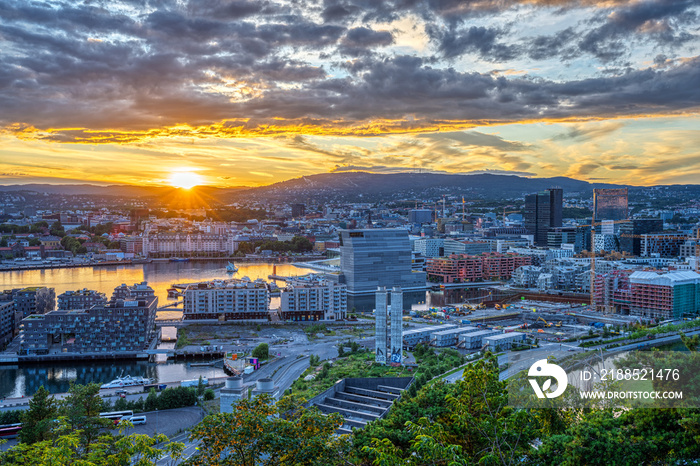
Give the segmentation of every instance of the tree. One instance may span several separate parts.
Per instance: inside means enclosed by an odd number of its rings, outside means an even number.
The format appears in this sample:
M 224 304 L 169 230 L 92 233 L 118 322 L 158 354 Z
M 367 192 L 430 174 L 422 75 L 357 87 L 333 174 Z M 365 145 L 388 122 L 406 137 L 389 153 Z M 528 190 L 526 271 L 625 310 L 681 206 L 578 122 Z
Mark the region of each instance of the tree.
M 72 384 L 69 389 L 69 395 L 61 401 L 60 406 L 59 414 L 65 416 L 71 431 L 80 431 L 78 448 L 86 455 L 92 451 L 94 443 L 103 435 L 101 431 L 105 428 L 110 428 L 114 425 L 111 420 L 100 417 L 100 413 L 103 407 L 102 397 L 99 395 L 100 385 L 93 383 L 86 385 L 78 385 Z
M 215 394 L 213 390 L 211 389 L 207 389 L 204 391 L 203 398 L 206 401 L 214 400 L 215 396 Z
M 197 391 L 197 396 L 202 396 L 204 393 L 205 389 L 205 385 L 203 381 L 203 377 L 200 375 L 198 382 Z
M 260 343 L 252 352 L 252 356 L 259 359 L 260 360 L 265 360 L 269 358 L 269 347 L 267 343 Z
M 345 353 L 344 346 L 344 342 L 343 344 L 342 342 L 338 344 L 338 357 L 343 357 Z
M 21 443 L 5 452 L 0 452 L 0 464 L 10 466 L 18 465 L 45 466 L 66 466 L 75 464 L 84 465 L 125 465 L 132 464 L 140 466 L 155 466 L 157 461 L 162 457 L 170 457 L 175 462 L 181 459 L 185 447 L 184 443 L 172 442 L 164 435 L 160 434 L 154 437 L 134 434 L 123 437 L 116 437 L 109 435 L 102 436 L 91 452 L 87 455 L 83 455 L 77 447 L 81 441 L 79 432 L 69 431 L 68 425 L 60 424 L 59 430 L 67 432 L 53 440 L 46 440 L 32 444 Z M 165 445 L 160 449 L 155 447 L 156 444 Z
M 144 404 L 144 410 L 148 412 L 155 411 L 158 407 L 158 396 L 156 392 L 155 388 L 151 388 L 147 397 Z
M 192 429 L 190 440 L 201 440 L 203 445 L 197 454 L 190 459 L 190 464 L 220 466 L 226 465 L 247 466 L 259 465 L 268 466 L 289 466 L 306 465 L 329 466 L 344 463 L 344 459 L 349 451 L 349 442 L 332 434 L 344 423 L 342 417 L 335 413 L 325 416 L 315 408 L 309 409 L 302 407 L 305 400 L 291 396 L 284 397 L 276 405 L 272 405 L 272 398 L 266 395 L 261 395 L 252 400 L 241 400 L 234 408 L 233 413 L 222 413 L 206 417 L 203 421 Z
M 57 417 L 57 406 L 54 397 L 50 396 L 48 391 L 41 385 L 37 391 L 29 402 L 29 409 L 23 412 L 21 416 L 21 421 L 23 427 L 19 434 L 20 441 L 27 444 L 31 444 L 44 441 L 53 438 L 53 429 L 55 421 Z
M 256 396 L 253 400 L 240 400 L 232 413 L 221 413 L 208 416 L 191 430 L 190 440 L 200 440 L 203 446 L 190 460 L 191 466 L 222 466 L 227 465 L 250 466 L 256 466 L 263 456 L 265 449 L 263 434 L 270 421 L 268 417 L 275 413 L 271 398 L 267 395 Z

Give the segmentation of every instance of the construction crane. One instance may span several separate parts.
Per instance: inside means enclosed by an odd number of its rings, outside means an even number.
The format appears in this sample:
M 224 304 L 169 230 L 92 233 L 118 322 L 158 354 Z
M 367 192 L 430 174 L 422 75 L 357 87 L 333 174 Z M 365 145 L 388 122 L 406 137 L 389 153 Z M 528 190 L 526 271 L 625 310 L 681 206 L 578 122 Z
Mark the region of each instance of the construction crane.
M 590 299 L 591 307 L 595 310 L 595 296 L 594 292 L 595 282 L 595 232 L 596 234 L 595 226 L 613 223 L 613 224 L 630 222 L 632 220 L 613 220 L 601 222 L 595 222 L 595 211 L 593 211 L 592 220 L 591 224 L 585 225 L 579 225 L 583 227 L 589 226 L 591 227 L 590 254 L 591 261 L 590 262 L 591 267 L 590 270 Z M 595 204 L 595 190 L 594 192 L 594 206 Z

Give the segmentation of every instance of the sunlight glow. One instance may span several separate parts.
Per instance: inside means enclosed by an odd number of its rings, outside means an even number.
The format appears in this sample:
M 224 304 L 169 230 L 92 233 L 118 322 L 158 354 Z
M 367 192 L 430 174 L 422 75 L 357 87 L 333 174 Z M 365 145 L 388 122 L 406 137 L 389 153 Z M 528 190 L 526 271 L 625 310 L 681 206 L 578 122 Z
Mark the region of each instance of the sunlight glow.
M 202 183 L 202 178 L 198 174 L 191 172 L 186 172 L 178 172 L 172 173 L 169 179 L 169 182 L 172 186 L 185 189 L 189 189 Z

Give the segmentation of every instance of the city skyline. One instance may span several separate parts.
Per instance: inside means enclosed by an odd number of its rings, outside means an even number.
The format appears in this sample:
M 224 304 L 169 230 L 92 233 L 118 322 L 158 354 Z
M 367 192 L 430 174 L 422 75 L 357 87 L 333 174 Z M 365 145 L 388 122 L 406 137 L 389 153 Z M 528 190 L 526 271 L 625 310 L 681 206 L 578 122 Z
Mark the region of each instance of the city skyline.
M 696 23 L 700 9 L 693 1 L 577 1 L 381 2 L 373 4 L 350 0 L 319 3 L 224 1 L 205 6 L 192 2 L 29 3 L 12 0 L 3 5 L 0 23 L 3 45 L 0 58 L 6 66 L 0 79 L 0 184 L 73 183 L 191 186 L 258 186 L 314 173 L 356 171 L 391 173 L 416 170 L 452 173 L 499 173 L 533 177 L 566 176 L 587 181 L 639 185 L 694 183 L 700 176 L 700 88 L 700 63 Z

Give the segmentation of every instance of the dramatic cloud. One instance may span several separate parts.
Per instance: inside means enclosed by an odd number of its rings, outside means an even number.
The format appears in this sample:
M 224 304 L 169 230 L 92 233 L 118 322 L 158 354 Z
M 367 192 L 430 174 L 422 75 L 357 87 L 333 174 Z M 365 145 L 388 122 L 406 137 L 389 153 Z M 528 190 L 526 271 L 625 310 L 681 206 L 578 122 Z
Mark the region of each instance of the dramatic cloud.
M 169 144 L 195 162 L 226 159 L 216 141 L 272 138 L 270 148 L 256 139 L 255 152 L 237 151 L 238 160 L 262 157 L 280 164 L 278 170 L 255 170 L 255 163 L 243 164 L 249 176 L 261 177 L 322 166 L 327 169 L 338 167 L 413 167 L 454 172 L 489 170 L 523 173 L 566 172 L 582 177 L 589 172 L 631 170 L 631 162 L 569 161 L 555 149 L 557 160 L 538 160 L 537 152 L 556 147 L 605 141 L 624 129 L 618 119 L 697 115 L 700 102 L 700 59 L 697 55 L 700 6 L 697 0 L 524 0 L 509 2 L 498 0 L 317 0 L 303 3 L 295 0 L 133 1 L 128 0 L 42 1 L 8 0 L 0 4 L 0 133 L 8 142 L 37 148 L 75 143 L 130 148 Z M 486 127 L 508 124 L 537 124 L 567 123 L 554 133 L 543 131 L 540 140 L 489 134 Z M 204 154 L 187 154 L 181 144 L 212 144 Z M 375 144 L 359 142 L 361 138 L 400 135 L 404 138 Z M 291 166 L 289 153 L 320 158 Z M 0 166 L 4 173 L 26 173 L 16 162 Z M 324 138 L 358 138 L 354 145 L 320 141 Z M 217 174 L 219 180 L 247 177 L 236 174 Z M 3 160 L 18 156 L 0 151 Z

